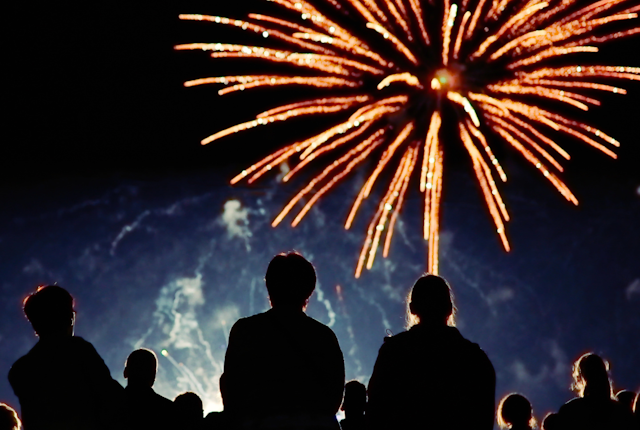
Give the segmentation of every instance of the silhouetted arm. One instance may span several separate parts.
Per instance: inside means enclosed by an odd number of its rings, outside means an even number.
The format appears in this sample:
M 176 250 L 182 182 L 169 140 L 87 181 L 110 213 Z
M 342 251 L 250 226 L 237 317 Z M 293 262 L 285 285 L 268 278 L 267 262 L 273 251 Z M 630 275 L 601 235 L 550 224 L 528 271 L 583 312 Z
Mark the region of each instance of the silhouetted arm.
M 243 393 L 247 394 L 246 390 L 251 389 L 247 386 L 245 376 L 248 370 L 246 361 L 249 357 L 250 353 L 247 347 L 247 335 L 244 322 L 241 318 L 233 326 L 229 336 L 229 340 L 224 363 L 224 373 L 221 380 L 225 387 L 220 390 L 223 398 L 224 410 L 231 413 L 241 412 L 243 405 L 247 402 L 243 397 Z
M 495 398 L 496 376 L 494 368 L 491 362 L 484 351 L 479 348 L 475 358 L 476 362 L 472 367 L 475 371 L 475 374 L 470 376 L 469 391 L 470 398 L 475 400 L 469 403 L 472 409 L 466 416 L 473 417 L 473 428 L 479 430 L 492 430 L 495 419 Z
M 380 348 L 367 389 L 368 399 L 365 416 L 367 425 L 366 429 L 390 429 L 393 424 L 389 418 L 389 411 L 393 410 L 392 401 L 393 396 L 399 394 L 396 393 L 393 385 L 395 363 L 394 365 L 393 353 L 388 343 L 385 342 Z
M 342 403 L 345 380 L 344 358 L 337 339 L 334 333 L 331 331 L 331 344 L 329 359 L 327 366 L 330 371 L 328 387 L 328 393 L 327 404 L 328 408 L 327 413 L 334 416 L 338 411 Z

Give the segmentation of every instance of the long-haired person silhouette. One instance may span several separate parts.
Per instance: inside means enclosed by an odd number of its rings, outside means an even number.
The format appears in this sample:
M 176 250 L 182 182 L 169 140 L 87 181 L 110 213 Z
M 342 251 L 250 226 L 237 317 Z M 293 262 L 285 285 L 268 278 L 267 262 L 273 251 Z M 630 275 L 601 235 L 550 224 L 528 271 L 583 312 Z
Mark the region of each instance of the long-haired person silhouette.
M 564 428 L 568 430 L 595 430 L 606 429 L 631 430 L 634 426 L 632 414 L 613 398 L 612 385 L 609 374 L 609 363 L 596 354 L 590 352 L 582 355 L 573 365 L 573 379 L 572 388 L 578 396 L 561 407 L 558 413 Z
M 465 339 L 455 327 L 455 307 L 450 286 L 442 277 L 426 274 L 417 280 L 408 298 L 409 330 L 385 339 L 378 355 L 368 387 L 368 401 L 366 417 L 369 429 L 406 429 L 427 428 L 457 430 L 492 430 L 494 421 L 495 401 L 495 372 L 489 359 L 479 346 Z

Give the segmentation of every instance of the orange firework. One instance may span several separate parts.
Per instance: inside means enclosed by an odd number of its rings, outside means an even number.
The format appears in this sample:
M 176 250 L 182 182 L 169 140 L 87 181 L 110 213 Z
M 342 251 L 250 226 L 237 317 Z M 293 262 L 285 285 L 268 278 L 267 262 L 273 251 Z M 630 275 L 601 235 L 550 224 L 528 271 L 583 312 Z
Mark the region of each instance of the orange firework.
M 611 146 L 620 146 L 616 140 L 593 127 L 540 107 L 536 100 L 587 110 L 601 102 L 587 95 L 597 91 L 625 94 L 625 90 L 598 81 L 615 79 L 640 81 L 640 68 L 581 64 L 557 66 L 558 57 L 578 53 L 594 53 L 603 42 L 640 33 L 640 26 L 634 24 L 640 6 L 624 0 L 600 0 L 587 5 L 577 0 L 461 0 L 457 5 L 450 0 L 268 0 L 297 14 L 298 19 L 289 20 L 251 13 L 246 21 L 207 15 L 180 15 L 183 20 L 207 21 L 256 33 L 259 39 L 288 45 L 290 49 L 216 43 L 179 44 L 175 49 L 210 51 L 213 58 L 250 58 L 298 66 L 302 76 L 258 75 L 213 77 L 188 81 L 184 85 L 225 84 L 219 95 L 266 86 L 304 86 L 331 89 L 332 95 L 277 107 L 260 114 L 254 119 L 215 133 L 202 141 L 204 145 L 233 133 L 305 115 L 338 114 L 344 118 L 323 132 L 289 145 L 260 160 L 231 180 L 232 185 L 244 179 L 251 183 L 282 162 L 296 160 L 297 164 L 282 178 L 285 182 L 325 153 L 335 154 L 328 164 L 295 195 L 271 224 L 275 227 L 302 204 L 291 225 L 296 226 L 315 203 L 366 159 L 378 160 L 356 198 L 344 227 L 350 228 L 358 210 L 386 168 L 393 164 L 396 168 L 370 223 L 354 275 L 359 278 L 364 267 L 371 269 L 380 244 L 386 258 L 395 225 L 414 171 L 424 198 L 424 239 L 429 241 L 428 271 L 438 273 L 439 220 L 445 148 L 440 137 L 443 124 L 456 123 L 460 141 L 470 156 L 480 188 L 504 248 L 510 250 L 504 224 L 510 218 L 494 178 L 494 173 L 504 182 L 507 178 L 486 137 L 487 132 L 521 154 L 568 200 L 577 205 L 577 199 L 558 176 L 563 169 L 557 158 L 569 159 L 569 155 L 550 135 L 568 134 L 614 158 Z

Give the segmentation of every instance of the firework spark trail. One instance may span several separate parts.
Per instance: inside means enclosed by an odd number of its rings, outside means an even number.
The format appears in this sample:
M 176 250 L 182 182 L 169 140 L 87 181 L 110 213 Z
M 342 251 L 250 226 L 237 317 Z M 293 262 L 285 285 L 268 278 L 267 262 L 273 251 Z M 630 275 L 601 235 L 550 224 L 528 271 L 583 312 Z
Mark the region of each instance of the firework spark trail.
M 226 76 L 201 78 L 185 82 L 186 87 L 207 84 L 225 85 L 219 95 L 271 86 L 296 86 L 309 89 L 320 88 L 333 94 L 274 107 L 254 118 L 204 138 L 203 145 L 240 131 L 305 116 L 328 115 L 343 117 L 325 131 L 287 146 L 258 161 L 231 180 L 232 185 L 246 179 L 250 184 L 284 161 L 299 159 L 282 180 L 286 182 L 303 169 L 324 163 L 327 167 L 308 181 L 271 223 L 276 226 L 302 202 L 303 206 L 291 223 L 295 227 L 317 201 L 367 159 L 378 160 L 354 201 L 344 226 L 352 227 L 356 213 L 390 163 L 397 166 L 367 230 L 354 275 L 359 278 L 364 267 L 371 268 L 381 240 L 384 258 L 388 255 L 395 226 L 415 169 L 418 173 L 420 193 L 424 193 L 424 237 L 429 243 L 428 270 L 437 274 L 440 207 L 444 178 L 444 156 L 449 145 L 462 145 L 469 154 L 480 190 L 505 251 L 511 249 L 504 229 L 509 216 L 493 175 L 506 182 L 507 176 L 488 142 L 501 141 L 533 165 L 566 199 L 577 205 L 578 201 L 558 175 L 564 168 L 557 157 L 569 160 L 571 155 L 558 143 L 560 138 L 568 135 L 614 158 L 611 146 L 620 146 L 614 138 L 586 124 L 548 109 L 549 104 L 578 111 L 600 105 L 594 91 L 625 95 L 627 90 L 609 84 L 609 80 L 640 81 L 640 67 L 571 64 L 572 54 L 597 54 L 599 44 L 640 33 L 640 26 L 636 24 L 640 5 L 631 0 L 599 0 L 586 5 L 576 0 L 474 0 L 427 2 L 416 0 L 330 0 L 324 9 L 334 8 L 335 18 L 316 9 L 313 0 L 269 0 L 299 16 L 298 20 L 252 13 L 246 20 L 204 15 L 180 15 L 180 19 L 203 21 L 239 28 L 265 40 L 276 41 L 277 47 L 208 43 L 194 43 L 175 46 L 177 50 L 203 50 L 214 58 L 249 58 L 298 68 L 305 74 Z M 458 128 L 459 141 L 444 143 L 439 136 L 450 123 Z M 338 24 L 341 14 L 349 14 L 349 28 Z M 565 65 L 551 65 L 548 61 L 561 58 Z M 278 47 L 285 44 L 293 49 L 287 50 Z

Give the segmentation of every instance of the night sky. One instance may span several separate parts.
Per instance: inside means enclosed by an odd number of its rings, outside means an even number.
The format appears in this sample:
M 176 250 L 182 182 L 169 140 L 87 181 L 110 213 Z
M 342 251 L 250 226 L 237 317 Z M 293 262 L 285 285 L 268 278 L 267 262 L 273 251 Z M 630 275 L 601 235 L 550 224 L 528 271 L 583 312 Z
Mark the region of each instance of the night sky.
M 167 348 L 170 357 L 161 358 L 158 391 L 169 398 L 189 389 L 204 397 L 211 410 L 219 409 L 217 382 L 229 327 L 239 317 L 264 310 L 267 302 L 260 279 L 273 253 L 298 248 L 312 259 L 319 273 L 320 286 L 308 313 L 335 329 L 345 354 L 348 378 L 368 379 L 386 327 L 396 333 L 402 329 L 403 297 L 424 268 L 425 250 L 420 235 L 420 195 L 410 193 L 390 255 L 357 281 L 351 277 L 368 218 L 365 209 L 348 235 L 341 227 L 363 174 L 339 187 L 295 230 L 285 225 L 271 230 L 269 222 L 303 182 L 278 186 L 273 175 L 252 186 L 229 187 L 228 180 L 249 163 L 325 124 L 314 119 L 239 134 L 205 147 L 199 141 L 212 133 L 247 119 L 296 93 L 267 90 L 218 98 L 216 87 L 183 88 L 184 80 L 249 70 L 212 60 L 200 52 L 175 52 L 173 45 L 191 42 L 239 42 L 246 36 L 211 24 L 178 21 L 178 13 L 200 13 L 245 18 L 248 13 L 274 10 L 258 0 L 232 2 L 190 1 L 154 8 L 113 2 L 101 4 L 20 4 L 4 16 L 8 27 L 4 58 L 4 134 L 0 164 L 0 295 L 0 373 L 7 373 L 11 364 L 35 342 L 27 321 L 21 315 L 20 300 L 38 284 L 58 282 L 78 298 L 78 333 L 94 344 L 119 380 L 124 360 L 133 347 Z M 507 227 L 513 252 L 503 253 L 463 152 L 454 150 L 447 160 L 442 223 L 441 274 L 450 280 L 459 303 L 461 333 L 485 348 L 498 373 L 498 397 L 516 389 L 529 397 L 539 418 L 569 399 L 570 362 L 589 349 L 610 359 L 616 388 L 640 389 L 640 311 L 640 139 L 638 135 L 640 82 L 614 82 L 630 91 L 626 96 L 602 94 L 602 105 L 587 112 L 563 111 L 611 134 L 622 143 L 616 161 L 569 137 L 559 142 L 573 155 L 562 175 L 581 203 L 574 208 L 520 158 L 507 151 L 499 152 L 510 181 L 501 188 L 513 219 Z M 640 36 L 608 43 L 598 55 L 599 63 L 640 67 Z M 5 377 L 0 378 L 0 400 L 18 406 Z M 176 313 L 194 321 L 198 330 L 176 326 Z

